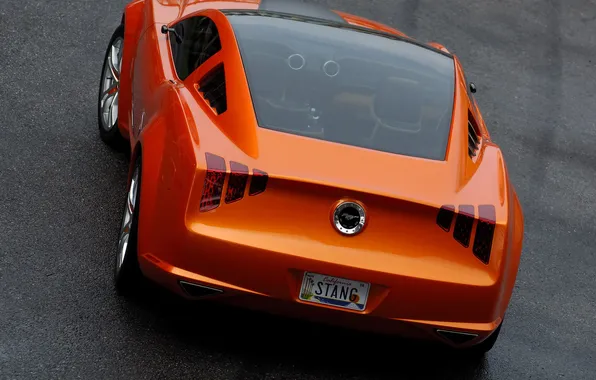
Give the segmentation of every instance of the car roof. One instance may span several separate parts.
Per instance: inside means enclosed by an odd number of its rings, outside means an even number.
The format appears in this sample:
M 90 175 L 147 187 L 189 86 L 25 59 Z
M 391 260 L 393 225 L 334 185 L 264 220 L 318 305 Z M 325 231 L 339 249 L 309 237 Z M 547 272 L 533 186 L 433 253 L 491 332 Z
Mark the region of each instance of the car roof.
M 328 8 L 322 5 L 314 3 L 307 3 L 291 0 L 292 1 L 269 0 L 261 0 L 258 7 L 258 11 L 273 12 L 320 19 L 334 22 L 347 24 L 347 21 L 339 15 Z
M 249 9 L 221 9 L 220 11 L 227 16 L 257 16 L 270 17 L 283 20 L 292 21 L 298 21 L 335 28 L 339 28 L 381 37 L 407 42 L 448 57 L 453 58 L 451 53 L 427 44 L 422 43 L 412 38 L 406 36 L 370 28 L 349 23 L 337 13 L 329 9 L 317 4 L 307 3 L 298 3 L 298 6 L 295 1 L 264 0 L 265 4 L 269 3 L 276 4 L 273 6 L 266 5 L 263 9 L 260 5 L 257 10 Z M 277 4 L 289 4 L 282 6 Z

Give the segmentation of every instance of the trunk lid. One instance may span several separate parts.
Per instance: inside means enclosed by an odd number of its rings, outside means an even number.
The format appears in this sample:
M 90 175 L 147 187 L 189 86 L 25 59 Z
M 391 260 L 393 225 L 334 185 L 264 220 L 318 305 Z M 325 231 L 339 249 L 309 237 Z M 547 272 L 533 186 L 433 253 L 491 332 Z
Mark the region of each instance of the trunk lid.
M 248 157 L 235 148 L 224 153 L 228 174 L 232 162 L 245 164 L 250 178 L 242 199 L 228 204 L 224 199 L 232 180 L 230 175 L 224 187 L 220 205 L 212 212 L 200 213 L 200 224 L 261 233 L 264 240 L 271 236 L 283 237 L 286 243 L 312 241 L 318 250 L 323 245 L 349 256 L 367 251 L 408 257 L 431 256 L 478 264 L 473 255 L 453 255 L 473 242 L 472 229 L 473 217 L 478 215 L 478 204 L 498 204 L 498 194 L 494 176 L 479 171 L 477 181 L 460 181 L 462 169 L 457 159 L 440 161 L 409 157 L 260 129 L 258 133 L 259 153 L 257 158 Z M 365 223 L 361 232 L 351 236 L 342 233 L 335 226 L 334 213 L 337 206 L 350 200 L 364 207 Z M 251 196 L 251 184 L 261 184 L 265 190 Z M 354 209 L 337 214 L 345 219 L 355 219 Z M 258 173 L 267 173 L 266 183 L 256 178 Z M 198 205 L 197 191 L 191 204 Z M 453 211 L 464 214 L 459 220 Z M 204 187 L 201 179 L 198 194 Z M 463 230 L 454 234 L 455 229 Z M 485 182 L 480 189 L 480 181 Z

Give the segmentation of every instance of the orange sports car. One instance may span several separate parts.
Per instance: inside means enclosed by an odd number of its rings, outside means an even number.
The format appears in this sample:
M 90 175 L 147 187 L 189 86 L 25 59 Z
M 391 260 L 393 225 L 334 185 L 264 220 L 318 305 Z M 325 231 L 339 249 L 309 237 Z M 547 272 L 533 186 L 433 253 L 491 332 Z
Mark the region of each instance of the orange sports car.
M 499 147 L 492 142 L 474 97 L 475 85 L 466 81 L 459 59 L 438 43 L 421 43 L 388 26 L 356 16 L 297 1 L 265 0 L 135 0 L 128 4 L 106 52 L 100 83 L 98 114 L 100 137 L 108 144 L 130 143 L 131 159 L 127 199 L 118 244 L 115 278 L 118 291 L 130 290 L 145 277 L 189 299 L 214 299 L 231 304 L 409 338 L 434 340 L 467 352 L 484 353 L 495 344 L 514 287 L 522 249 L 523 213 Z

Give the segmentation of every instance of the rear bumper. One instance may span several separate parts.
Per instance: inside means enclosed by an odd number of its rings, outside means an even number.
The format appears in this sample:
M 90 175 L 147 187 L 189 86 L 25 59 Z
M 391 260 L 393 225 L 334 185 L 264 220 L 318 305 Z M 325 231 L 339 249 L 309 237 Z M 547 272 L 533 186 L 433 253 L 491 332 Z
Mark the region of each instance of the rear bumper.
M 495 321 L 484 323 L 479 323 L 391 318 L 376 313 L 368 312 L 363 313 L 329 307 L 310 304 L 297 299 L 277 298 L 199 275 L 170 265 L 165 262 L 157 260 L 155 256 L 148 254 L 141 257 L 140 261 L 143 272 L 147 277 L 175 293 L 187 299 L 210 299 L 229 305 L 266 312 L 283 316 L 328 324 L 376 333 L 396 335 L 402 338 L 439 342 L 456 347 L 465 347 L 477 344 L 487 338 L 499 325 L 502 320 L 501 316 Z M 440 334 L 441 331 L 454 332 L 471 336 L 461 343 L 451 340 Z M 198 286 L 198 293 L 187 290 L 194 286 Z
M 442 279 L 413 275 L 412 268 L 401 268 L 392 264 L 391 260 L 379 261 L 374 252 L 367 253 L 374 265 L 358 265 L 351 255 L 360 253 L 341 252 L 345 260 L 339 259 L 337 254 L 319 252 L 314 248 L 305 254 L 298 243 L 286 242 L 281 250 L 269 250 L 262 241 L 252 239 L 246 235 L 234 235 L 233 231 L 194 226 L 175 237 L 160 237 L 160 244 L 151 244 L 146 247 L 162 249 L 140 251 L 139 260 L 143 273 L 152 280 L 186 298 L 213 298 L 225 303 L 279 314 L 374 332 L 399 335 L 406 338 L 434 340 L 457 346 L 437 333 L 437 329 L 473 334 L 462 346 L 473 345 L 487 338 L 499 325 L 503 316 L 499 308 L 503 286 L 498 280 L 492 281 L 488 275 L 471 276 L 464 271 L 460 271 L 462 281 L 458 281 L 448 269 Z M 298 299 L 302 279 L 305 271 L 371 283 L 367 307 L 363 312 L 309 303 Z M 181 286 L 181 281 L 207 287 L 207 292 L 201 297 L 194 297 Z M 326 251 L 344 251 L 336 247 L 325 247 Z M 428 266 L 437 266 L 432 261 L 428 261 Z M 250 231 L 237 231 L 249 235 Z

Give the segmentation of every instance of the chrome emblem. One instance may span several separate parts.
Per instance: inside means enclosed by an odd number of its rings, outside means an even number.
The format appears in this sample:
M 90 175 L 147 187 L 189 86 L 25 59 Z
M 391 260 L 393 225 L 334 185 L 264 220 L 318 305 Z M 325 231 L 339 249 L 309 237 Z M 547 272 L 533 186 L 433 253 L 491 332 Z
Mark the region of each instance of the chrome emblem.
M 335 209 L 333 215 L 333 223 L 335 228 L 341 233 L 345 235 L 354 235 L 360 232 L 366 223 L 366 214 L 364 208 L 357 203 L 348 201 L 340 203 Z

